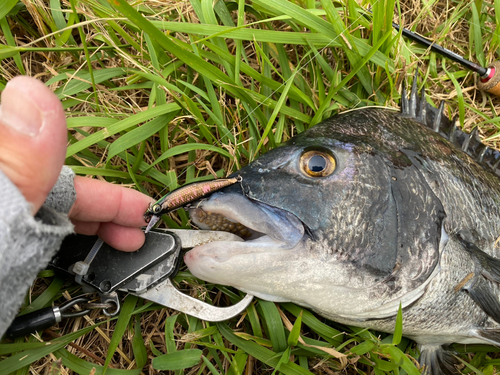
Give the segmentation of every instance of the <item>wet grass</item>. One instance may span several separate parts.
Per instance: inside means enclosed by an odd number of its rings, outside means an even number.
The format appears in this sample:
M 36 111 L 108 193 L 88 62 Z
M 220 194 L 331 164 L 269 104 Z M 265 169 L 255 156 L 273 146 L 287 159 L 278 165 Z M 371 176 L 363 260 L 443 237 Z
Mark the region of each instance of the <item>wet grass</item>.
M 225 176 L 298 133 L 342 110 L 369 105 L 399 107 L 401 81 L 419 66 L 421 82 L 433 103 L 446 99 L 448 116 L 459 115 L 461 125 L 468 131 L 477 125 L 483 138 L 494 147 L 500 135 L 499 99 L 475 90 L 476 76 L 401 37 L 390 26 L 393 20 L 436 41 L 443 46 L 481 64 L 498 59 L 497 50 L 500 44 L 500 0 L 465 2 L 375 0 L 362 6 L 373 9 L 372 17 L 356 2 L 261 0 L 252 1 L 126 2 L 122 0 L 19 1 L 8 0 L 0 2 L 0 89 L 15 75 L 27 74 L 45 81 L 62 101 L 68 116 L 69 142 L 66 162 L 76 173 L 131 186 L 155 197 L 188 182 Z M 380 373 L 417 374 L 414 358 L 419 358 L 414 343 L 398 334 L 390 335 L 334 324 L 294 305 L 254 301 L 243 315 L 226 323 L 210 324 L 128 295 L 118 319 L 106 320 L 96 311 L 83 318 L 67 320 L 52 329 L 27 338 L 0 343 L 0 374 L 52 373 L 117 374 L 153 373 L 160 370 L 181 374 L 255 374 L 280 372 L 285 374 Z M 31 290 L 23 311 L 29 311 L 63 301 L 79 294 L 79 287 L 45 271 Z M 227 287 L 211 285 L 196 279 L 183 268 L 174 281 L 193 296 L 221 305 L 233 303 L 242 296 Z M 493 347 L 473 346 L 473 354 L 461 354 L 467 364 L 462 372 L 492 374 L 497 363 Z M 164 220 L 170 228 L 187 228 L 190 222 L 182 209 Z

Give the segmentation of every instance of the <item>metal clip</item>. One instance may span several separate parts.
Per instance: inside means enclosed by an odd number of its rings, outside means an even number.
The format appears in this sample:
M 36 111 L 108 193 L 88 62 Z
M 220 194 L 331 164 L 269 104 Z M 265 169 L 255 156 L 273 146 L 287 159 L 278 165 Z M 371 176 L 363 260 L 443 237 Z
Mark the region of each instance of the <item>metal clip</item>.
M 102 308 L 105 315 L 110 317 L 117 316 L 121 307 L 117 291 L 130 293 L 207 321 L 220 321 L 229 319 L 237 315 L 247 307 L 253 297 L 248 295 L 235 305 L 221 308 L 213 306 L 184 294 L 175 288 L 170 279 L 175 276 L 182 258 L 182 251 L 213 241 L 244 241 L 232 233 L 215 231 L 181 230 L 163 230 L 157 229 L 149 232 L 142 248 L 135 252 L 127 253 L 111 248 L 96 237 L 80 236 L 69 236 L 64 240 L 61 249 L 51 261 L 51 266 L 56 269 L 73 275 L 77 274 L 75 279 L 86 288 L 98 292 L 101 300 L 99 304 L 91 304 L 89 300 L 67 303 L 68 308 L 74 304 L 83 302 L 84 311 L 70 314 L 73 316 L 82 316 L 94 308 Z

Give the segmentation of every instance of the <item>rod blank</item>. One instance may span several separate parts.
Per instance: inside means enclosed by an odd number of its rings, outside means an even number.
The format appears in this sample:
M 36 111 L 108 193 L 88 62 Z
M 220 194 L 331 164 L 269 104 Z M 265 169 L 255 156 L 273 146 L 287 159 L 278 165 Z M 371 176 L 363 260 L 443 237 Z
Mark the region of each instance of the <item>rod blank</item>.
M 487 75 L 488 69 L 482 67 L 443 47 L 405 28 L 402 29 L 402 34 L 406 37 L 412 40 L 429 48 L 433 51 L 458 63 L 468 69 L 479 74 L 482 77 Z M 393 22 L 393 27 L 398 31 L 400 30 L 400 26 Z

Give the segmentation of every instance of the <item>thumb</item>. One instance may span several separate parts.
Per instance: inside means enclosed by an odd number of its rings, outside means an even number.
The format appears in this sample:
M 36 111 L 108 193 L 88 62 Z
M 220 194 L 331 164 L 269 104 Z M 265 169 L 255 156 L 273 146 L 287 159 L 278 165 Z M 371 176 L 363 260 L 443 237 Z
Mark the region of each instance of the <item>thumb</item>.
M 65 159 L 67 138 L 67 128 L 63 108 L 57 97 L 42 83 L 36 79 L 19 76 L 9 82 L 1 95 L 0 116 L 0 168 L 7 177 L 17 186 L 28 202 L 32 203 L 34 214 L 39 209 L 57 180 Z

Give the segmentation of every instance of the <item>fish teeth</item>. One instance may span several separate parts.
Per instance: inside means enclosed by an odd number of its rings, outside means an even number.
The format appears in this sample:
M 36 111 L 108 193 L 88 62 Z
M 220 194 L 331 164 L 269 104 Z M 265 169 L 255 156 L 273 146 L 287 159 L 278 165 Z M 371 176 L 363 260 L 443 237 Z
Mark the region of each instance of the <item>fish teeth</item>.
M 200 208 L 192 210 L 191 214 L 194 221 L 196 225 L 206 229 L 217 231 L 224 231 L 228 232 L 233 233 L 245 239 L 251 237 L 255 232 L 241 224 L 235 221 L 228 218 L 221 214 L 208 212 Z

